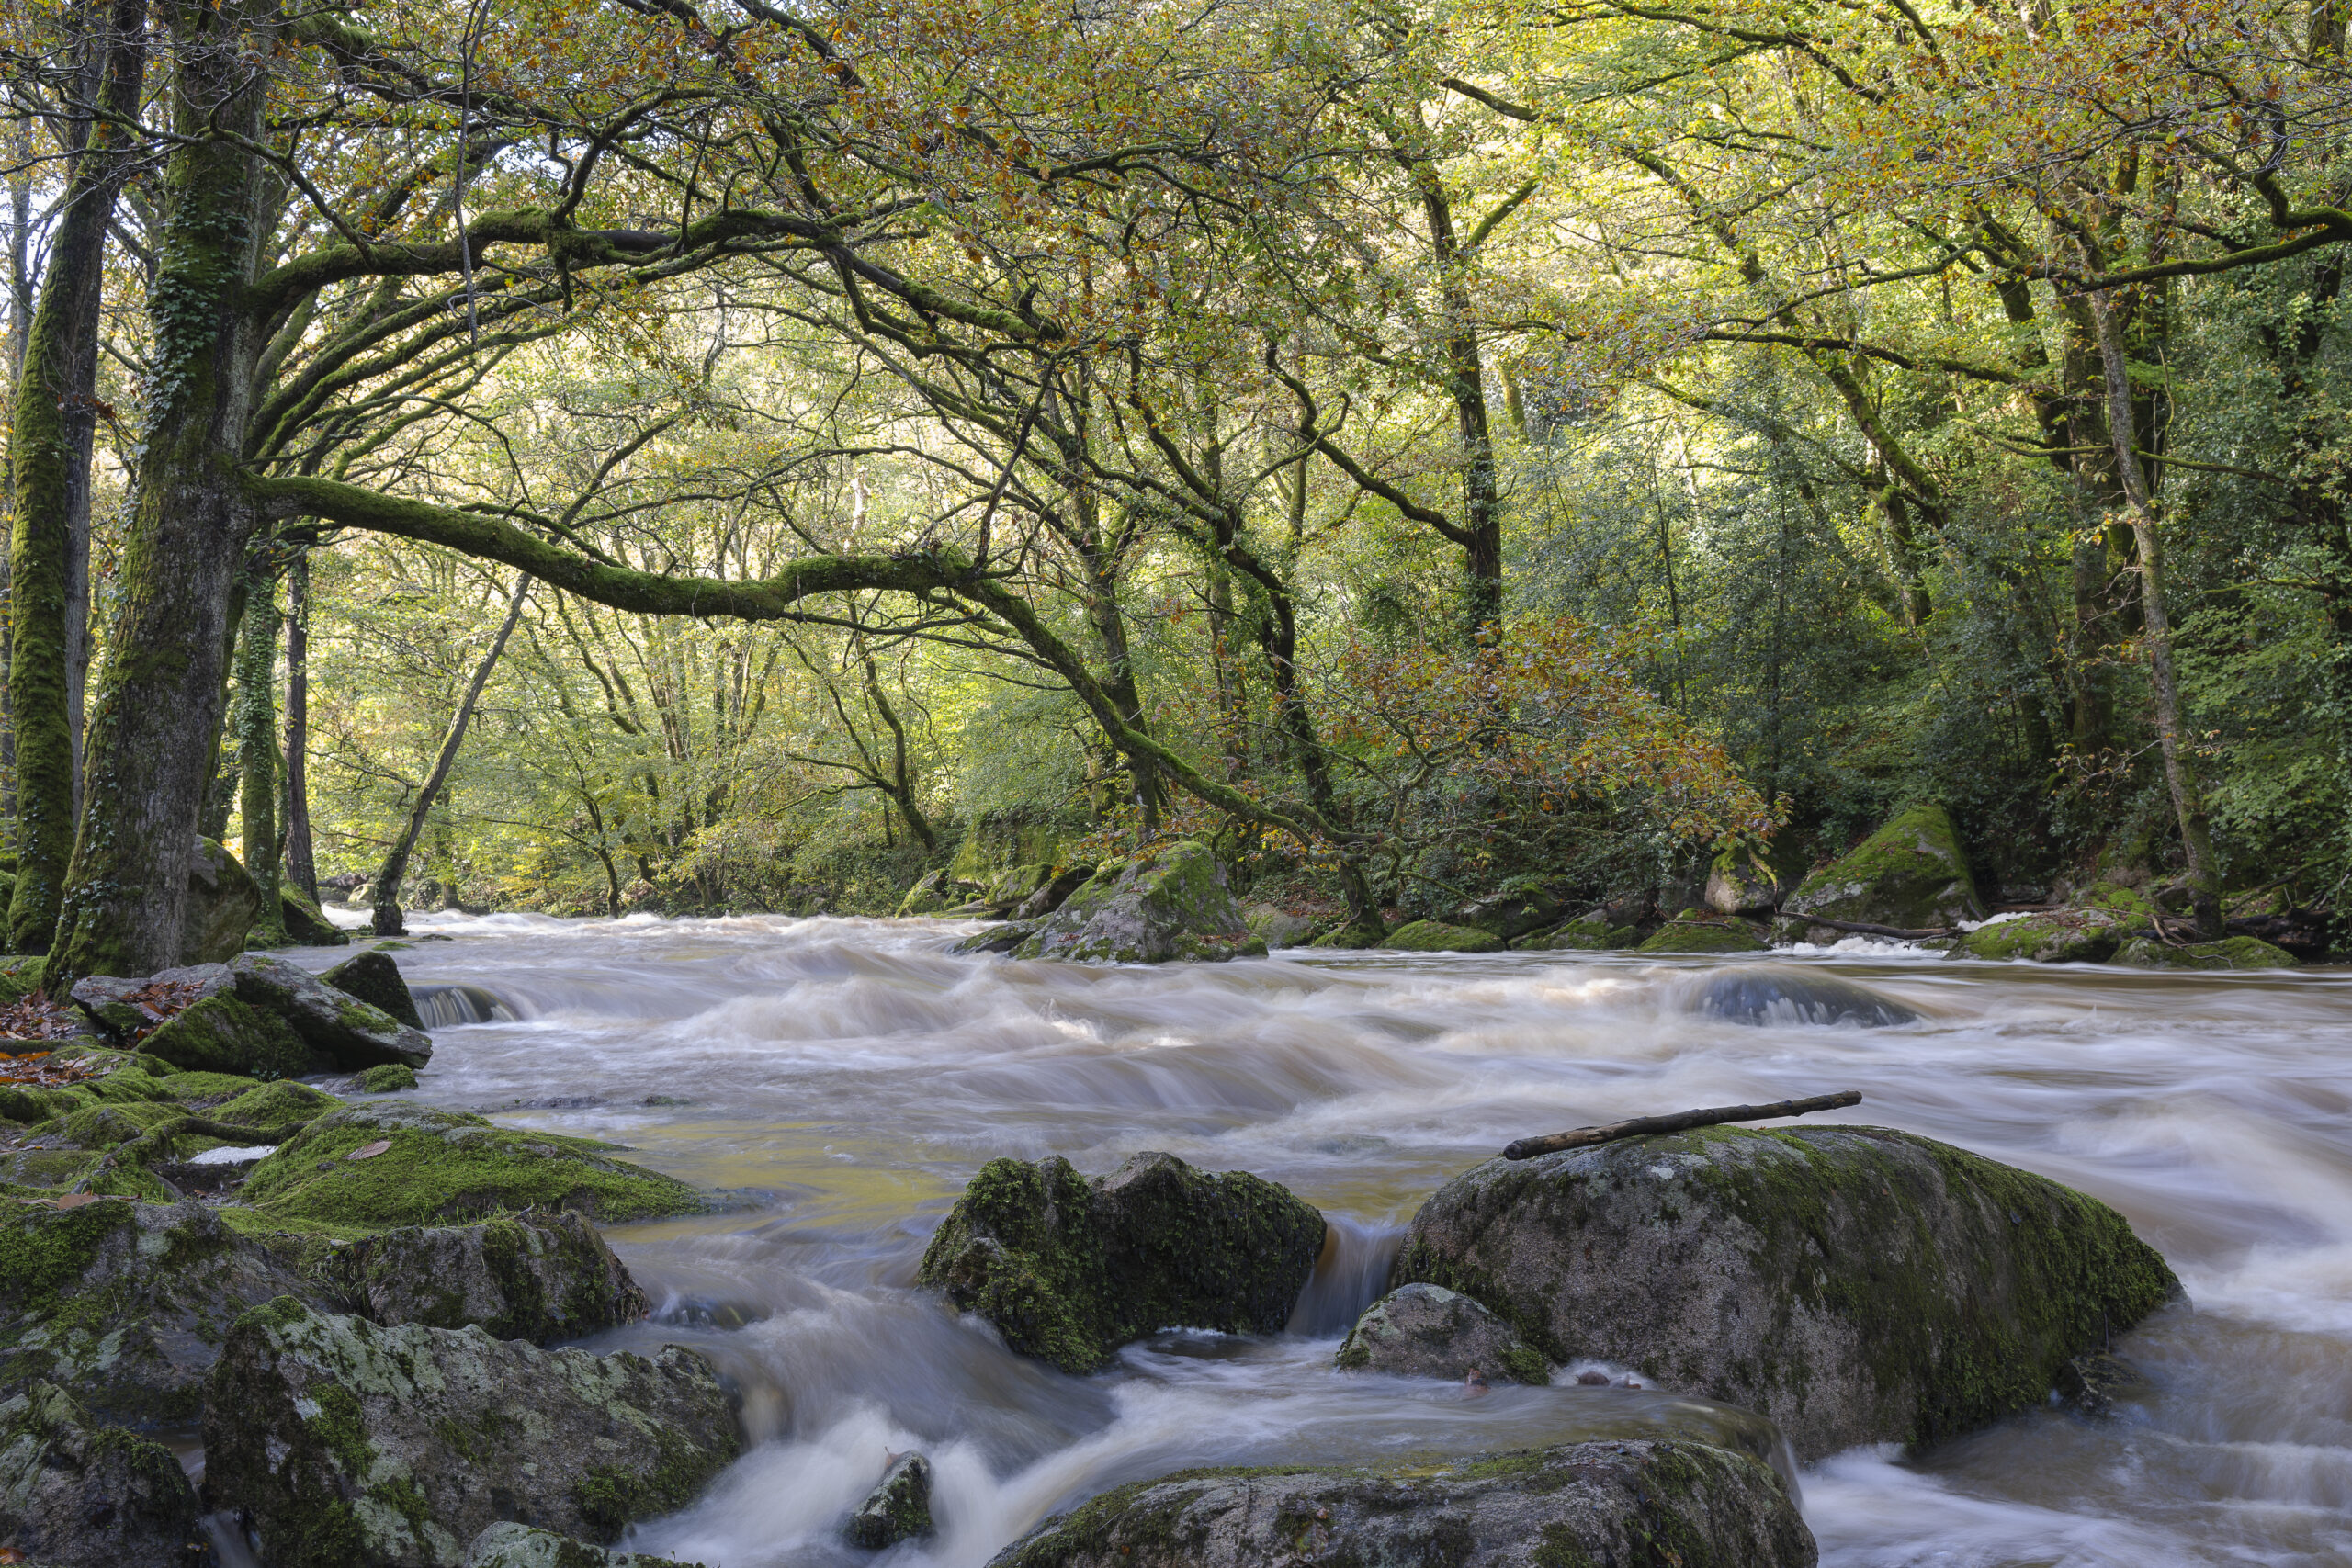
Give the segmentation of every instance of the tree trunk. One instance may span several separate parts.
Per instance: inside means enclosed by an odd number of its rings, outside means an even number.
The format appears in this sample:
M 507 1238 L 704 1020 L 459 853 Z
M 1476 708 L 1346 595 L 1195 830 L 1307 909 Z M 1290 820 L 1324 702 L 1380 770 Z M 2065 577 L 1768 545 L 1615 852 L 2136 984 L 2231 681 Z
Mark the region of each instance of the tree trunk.
M 136 502 L 123 545 L 107 674 L 89 717 L 85 811 L 66 876 L 50 983 L 53 990 L 88 974 L 147 975 L 178 961 L 191 848 L 218 730 L 232 592 L 255 513 L 236 476 L 262 342 L 243 293 L 254 275 L 257 232 L 273 194 L 262 164 L 232 138 L 259 144 L 270 47 L 253 47 L 250 0 L 229 0 L 216 7 L 179 6 L 169 17 L 175 41 L 173 118 L 180 139 L 169 156 L 150 311 L 153 329 L 147 428 L 135 475 Z
M 238 656 L 234 728 L 240 769 L 240 815 L 244 863 L 261 896 L 261 908 L 249 938 L 252 946 L 271 947 L 287 943 L 278 863 L 277 713 L 274 696 L 278 618 L 273 582 L 265 578 L 252 582 L 247 594 Z
M 73 160 L 56 237 L 17 384 L 11 456 L 15 513 L 10 543 L 11 627 L 9 703 L 16 750 L 17 875 L 6 921 L 10 952 L 47 953 L 52 942 L 72 849 L 81 778 L 81 673 L 86 666 L 87 550 L 90 469 L 96 417 L 95 392 L 105 245 L 117 196 L 130 167 L 122 129 L 102 121 L 85 130 L 85 144 Z M 146 0 L 113 0 L 85 41 L 85 58 L 74 90 L 119 116 L 135 114 L 144 73 Z
M 372 899 L 372 927 L 378 936 L 396 936 L 404 933 L 400 899 L 401 884 L 421 831 L 454 764 L 481 694 L 519 619 L 533 579 L 527 574 L 517 574 L 506 615 L 464 691 L 431 770 L 418 792 L 407 819 L 374 878 Z M 456 907 L 454 886 L 446 901 Z
M 2131 436 L 2135 427 L 2124 342 L 2109 299 L 2094 294 L 2090 301 L 2096 320 L 2106 388 L 2109 424 L 2121 484 L 2134 519 L 2143 610 L 2160 745 L 2167 784 L 2181 831 L 2199 934 L 2202 940 L 2218 940 L 2224 934 L 2217 863 L 2187 737 L 2183 734 L 2157 515 Z
M 308 553 L 297 552 L 288 567 L 288 602 L 286 621 L 287 654 L 287 688 L 285 728 L 286 799 L 285 870 L 295 887 L 312 902 L 320 901 L 307 789 L 308 701 L 307 655 L 310 612 Z

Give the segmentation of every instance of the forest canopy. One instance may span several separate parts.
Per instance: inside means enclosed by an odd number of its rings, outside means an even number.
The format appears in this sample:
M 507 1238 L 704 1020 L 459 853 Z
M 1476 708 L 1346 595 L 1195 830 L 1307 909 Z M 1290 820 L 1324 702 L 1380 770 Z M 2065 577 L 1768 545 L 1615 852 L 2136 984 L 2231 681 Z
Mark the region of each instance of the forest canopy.
M 1744 862 L 1801 871 L 1913 801 L 1948 806 L 1990 887 L 2126 874 L 2171 886 L 2203 925 L 2248 887 L 2336 908 L 2352 860 L 2352 541 L 2346 525 L 2351 95 L 2342 0 L 2107 0 L 2003 7 L 1909 1 L 996 6 L 910 0 L 400 0 L 346 5 L 28 0 L 5 26 L 7 317 L 9 947 L 74 973 L 145 974 L 173 960 L 193 840 L 226 840 L 269 892 L 369 889 L 381 930 L 403 904 L 573 912 L 888 911 L 924 872 L 1087 861 L 1177 834 L 1208 840 L 1242 881 L 1360 924 L 1442 912 L 1527 877 L 1597 897 Z

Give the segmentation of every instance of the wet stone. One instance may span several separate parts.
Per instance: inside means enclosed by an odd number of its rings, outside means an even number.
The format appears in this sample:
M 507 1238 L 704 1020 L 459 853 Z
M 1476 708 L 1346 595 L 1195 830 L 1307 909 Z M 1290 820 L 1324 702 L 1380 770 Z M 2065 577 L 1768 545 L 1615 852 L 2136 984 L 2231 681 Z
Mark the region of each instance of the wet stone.
M 1473 1299 L 1438 1285 L 1415 1283 L 1397 1288 L 1365 1310 L 1336 1354 L 1335 1364 L 1339 1369 L 1463 1382 L 1476 1374 L 1484 1382 L 1513 1382 L 1542 1384 L 1549 1381 L 1550 1367 L 1542 1355 L 1526 1345 L 1513 1329 Z
M 1710 973 L 1698 987 L 1694 999 L 1696 1010 L 1732 1021 L 1760 1025 L 1782 1022 L 1817 1024 L 1846 1023 L 1864 1027 L 1884 1027 L 1917 1021 L 1917 1010 L 1853 982 L 1788 964 L 1738 966 Z
M 464 1568 L 703 1568 L 700 1563 L 681 1563 L 673 1559 L 617 1551 L 518 1522 L 503 1521 L 489 1526 L 474 1540 L 464 1560 Z
M 468 1226 L 403 1228 L 364 1238 L 338 1256 L 346 1292 L 358 1310 L 380 1325 L 419 1324 L 449 1330 L 477 1324 L 498 1339 L 522 1339 L 543 1345 L 641 1320 L 648 1314 L 647 1299 L 589 1221 L 574 1213 L 503 1217 Z
M 198 1499 L 173 1453 L 160 1444 L 118 1427 L 101 1427 L 59 1386 L 39 1382 L 0 1404 L 0 1544 L 16 1552 L 8 1561 L 58 1568 L 187 1568 L 198 1534 Z
M 932 1468 L 922 1454 L 911 1452 L 893 1456 L 881 1480 L 852 1516 L 842 1532 L 850 1545 L 876 1551 L 907 1540 L 929 1537 L 933 1528 L 931 1507 Z

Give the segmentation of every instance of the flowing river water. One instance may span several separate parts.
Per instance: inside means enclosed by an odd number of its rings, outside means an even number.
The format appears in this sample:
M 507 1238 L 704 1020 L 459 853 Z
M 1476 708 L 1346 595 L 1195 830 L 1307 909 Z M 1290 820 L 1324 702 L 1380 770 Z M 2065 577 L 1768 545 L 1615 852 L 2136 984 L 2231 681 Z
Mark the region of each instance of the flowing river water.
M 478 987 L 435 1002 L 443 1018 L 493 1011 L 491 1021 L 439 1026 L 421 1100 L 631 1145 L 634 1159 L 728 1195 L 724 1212 L 607 1233 L 658 1308 L 652 1322 L 589 1341 L 598 1350 L 681 1341 L 707 1350 L 743 1391 L 748 1451 L 693 1508 L 635 1529 L 627 1545 L 723 1568 L 976 1567 L 1041 1518 L 1112 1485 L 1192 1464 L 1446 1459 L 1597 1436 L 1679 1431 L 1753 1442 L 1752 1420 L 1663 1390 L 1575 1386 L 1487 1392 L 1331 1371 L 1337 1340 L 1379 1288 L 1405 1221 L 1437 1187 L 1519 1135 L 1657 1111 L 1858 1088 L 1863 1105 L 1826 1118 L 1917 1132 L 2056 1179 L 2113 1203 L 2170 1261 L 2191 1294 L 2119 1342 L 2144 1379 L 2109 1420 L 2037 1409 L 1917 1460 L 1870 1450 L 1831 1458 L 1795 1478 L 1826 1564 L 2026 1568 L 2261 1562 L 2352 1565 L 2352 973 L 2168 976 L 2090 967 L 1958 963 L 1880 943 L 1739 961 L 1830 972 L 1917 1009 L 1921 1021 L 1883 1028 L 1713 1018 L 1695 1006 L 1699 985 L 1730 960 L 1548 953 L 1488 956 L 1290 953 L 1226 964 L 1110 968 L 951 955 L 956 923 L 766 917 L 690 920 L 424 916 L 401 962 L 413 984 Z M 1090 1174 L 1151 1148 L 1281 1181 L 1326 1213 L 1336 1238 L 1287 1333 L 1264 1340 L 1174 1334 L 1130 1348 L 1110 1371 L 1077 1379 L 1006 1353 L 991 1330 L 912 1285 L 922 1246 L 970 1175 L 990 1156 L 1061 1155 Z M 874 1559 L 841 1544 L 837 1529 L 895 1450 L 932 1457 L 939 1534 Z

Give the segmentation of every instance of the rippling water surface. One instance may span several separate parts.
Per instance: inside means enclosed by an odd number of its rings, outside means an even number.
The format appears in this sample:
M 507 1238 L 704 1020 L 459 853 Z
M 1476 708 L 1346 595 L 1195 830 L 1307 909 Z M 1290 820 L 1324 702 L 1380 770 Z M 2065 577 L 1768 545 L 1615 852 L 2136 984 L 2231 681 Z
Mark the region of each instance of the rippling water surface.
M 893 1451 L 920 1447 L 934 1460 L 940 1536 L 878 1559 L 888 1568 L 978 1564 L 1044 1516 L 1112 1484 L 1194 1463 L 1446 1457 L 1589 1436 L 1679 1431 L 1756 1446 L 1753 1419 L 1664 1391 L 1581 1387 L 1465 1390 L 1329 1372 L 1336 1339 L 1374 1293 L 1402 1224 L 1433 1189 L 1516 1136 L 1653 1111 L 1859 1088 L 1865 1104 L 1832 1117 L 1928 1134 L 2060 1179 L 2114 1203 L 2167 1257 L 2192 1293 L 2120 1345 L 2147 1379 L 2115 1421 L 2031 1412 L 1917 1461 L 1858 1450 L 1803 1472 L 1802 1501 L 1828 1563 L 1967 1565 L 2352 1564 L 2352 984 L 2344 973 L 2181 976 L 2083 968 L 1961 964 L 1886 948 L 1765 958 L 1858 981 L 1924 1015 L 1891 1029 L 1724 1021 L 1695 1008 L 1697 987 L 1726 960 L 1542 953 L 1470 957 L 1291 953 L 1221 965 L 1102 968 L 950 956 L 955 923 L 765 918 L 593 922 L 427 916 L 418 929 L 447 936 L 398 955 L 412 981 L 483 987 L 513 1019 L 440 1029 L 422 1100 L 634 1145 L 638 1160 L 735 1197 L 731 1213 L 615 1229 L 610 1238 L 661 1308 L 654 1323 L 597 1339 L 595 1348 L 676 1340 L 702 1347 L 743 1385 L 753 1447 L 694 1509 L 635 1530 L 628 1545 L 727 1568 L 858 1562 L 833 1535 Z M 1263 1341 L 1179 1335 L 1131 1348 L 1110 1372 L 1078 1380 L 1020 1359 L 910 1283 L 921 1247 L 970 1174 L 989 1156 L 1061 1154 L 1091 1174 L 1145 1147 L 1282 1181 L 1331 1216 L 1339 1240 L 1287 1335 Z

